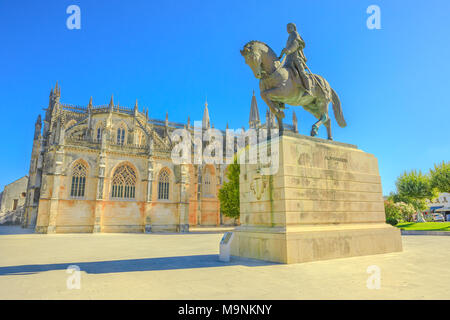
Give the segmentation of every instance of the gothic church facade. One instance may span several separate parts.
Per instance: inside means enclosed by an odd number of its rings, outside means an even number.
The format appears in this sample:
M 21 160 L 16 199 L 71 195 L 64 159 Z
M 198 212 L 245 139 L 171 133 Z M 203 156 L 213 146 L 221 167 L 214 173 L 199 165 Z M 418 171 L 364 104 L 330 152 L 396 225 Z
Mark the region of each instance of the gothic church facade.
M 185 124 L 168 121 L 168 114 L 165 120 L 149 119 L 148 112 L 139 111 L 137 101 L 133 109 L 114 104 L 112 96 L 109 105 L 94 106 L 91 98 L 87 106 L 76 106 L 62 103 L 60 89 L 58 83 L 51 91 L 48 105 L 43 122 L 39 114 L 35 129 L 23 218 L 23 227 L 34 228 L 37 233 L 106 232 L 156 232 L 160 231 L 181 232 L 189 231 L 189 226 L 216 226 L 236 223 L 221 214 L 218 192 L 226 176 L 226 164 L 174 164 L 170 156 L 174 144 L 170 137 L 174 130 L 183 128 L 193 132 L 189 119 Z M 261 127 L 256 101 L 253 95 L 249 123 L 252 128 Z M 202 124 L 204 130 L 210 127 L 208 106 L 206 102 Z M 275 125 L 273 117 L 267 112 L 265 126 Z M 291 129 L 296 128 L 295 122 Z

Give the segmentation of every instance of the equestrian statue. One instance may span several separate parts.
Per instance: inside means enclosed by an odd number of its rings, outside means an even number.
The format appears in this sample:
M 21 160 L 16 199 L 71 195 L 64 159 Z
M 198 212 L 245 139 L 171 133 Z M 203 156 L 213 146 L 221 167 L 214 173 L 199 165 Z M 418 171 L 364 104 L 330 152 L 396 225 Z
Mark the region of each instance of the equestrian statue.
M 301 106 L 315 116 L 318 120 L 312 127 L 310 136 L 317 136 L 320 125 L 324 124 L 327 129 L 328 139 L 332 140 L 331 123 L 328 113 L 328 104 L 332 102 L 334 114 L 339 126 L 344 128 L 346 124 L 343 114 L 340 101 L 338 96 L 325 79 L 319 75 L 312 74 L 306 64 L 307 60 L 303 52 L 305 44 L 294 23 L 289 23 L 286 28 L 289 35 L 286 46 L 278 57 L 268 45 L 260 41 L 249 41 L 240 52 L 252 70 L 256 78 L 260 79 L 260 95 L 277 119 L 280 133 L 282 133 L 285 104 L 293 106 Z M 284 60 L 280 61 L 284 54 Z

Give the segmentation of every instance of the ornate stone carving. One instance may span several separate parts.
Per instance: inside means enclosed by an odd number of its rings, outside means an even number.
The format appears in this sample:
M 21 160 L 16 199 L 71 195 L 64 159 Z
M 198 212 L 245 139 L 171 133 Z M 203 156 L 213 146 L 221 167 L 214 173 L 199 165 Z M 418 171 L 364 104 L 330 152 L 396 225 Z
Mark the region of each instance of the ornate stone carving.
M 250 186 L 250 188 L 255 196 L 257 200 L 260 200 L 265 190 L 268 183 L 267 178 L 266 180 L 265 176 L 257 176 L 252 182 Z

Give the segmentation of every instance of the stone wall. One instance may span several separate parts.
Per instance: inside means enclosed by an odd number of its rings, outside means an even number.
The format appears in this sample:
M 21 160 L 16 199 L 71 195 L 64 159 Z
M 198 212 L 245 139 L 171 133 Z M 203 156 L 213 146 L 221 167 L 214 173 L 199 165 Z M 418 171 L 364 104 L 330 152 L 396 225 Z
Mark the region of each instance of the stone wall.
M 217 194 L 220 185 L 216 184 L 216 171 L 211 169 L 211 175 L 214 179 L 213 189 L 209 197 L 201 197 L 198 201 L 198 179 L 194 165 L 188 165 L 187 191 L 188 195 L 188 221 L 184 222 L 180 214 L 180 207 L 184 202 L 180 195 L 181 186 L 179 170 L 169 159 L 155 157 L 151 159 L 153 176 L 151 182 L 147 178 L 148 165 L 149 159 L 147 155 L 126 155 L 119 152 L 105 151 L 102 160 L 105 166 L 102 190 L 99 194 L 99 163 L 100 151 L 95 151 L 78 147 L 66 146 L 63 150 L 60 162 L 60 174 L 54 174 L 58 171 L 50 165 L 57 157 L 56 152 L 47 154 L 48 163 L 47 173 L 43 174 L 39 201 L 36 231 L 42 233 L 49 233 L 49 226 L 53 226 L 52 232 L 62 233 L 71 232 L 144 232 L 147 226 L 153 231 L 179 231 L 182 224 L 215 226 L 220 224 L 220 207 Z M 124 199 L 118 200 L 111 197 L 112 179 L 116 168 L 123 164 L 127 164 L 135 171 L 136 175 L 135 195 L 134 199 Z M 82 162 L 87 169 L 87 173 L 84 196 L 80 198 L 71 197 L 72 170 L 75 164 Z M 169 199 L 158 199 L 158 178 L 163 169 L 169 172 Z
M 27 191 L 28 176 L 25 176 L 5 186 L 2 195 L 0 209 L 0 213 L 5 213 L 11 211 L 13 211 L 19 207 L 24 205 L 25 201 L 26 189 Z
M 22 220 L 22 216 L 24 211 L 24 206 L 26 198 L 26 193 L 28 181 L 28 175 L 21 178 L 5 186 L 5 187 L 2 193 L 0 209 L 0 224 L 20 224 Z

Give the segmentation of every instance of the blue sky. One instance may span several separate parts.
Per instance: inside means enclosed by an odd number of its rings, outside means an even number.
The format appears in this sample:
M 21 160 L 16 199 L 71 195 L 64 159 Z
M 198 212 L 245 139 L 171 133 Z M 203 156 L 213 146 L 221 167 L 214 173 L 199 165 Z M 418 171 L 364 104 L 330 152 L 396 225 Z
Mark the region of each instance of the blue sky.
M 151 118 L 164 118 L 167 110 L 171 121 L 185 122 L 190 115 L 192 121 L 201 119 L 206 95 L 212 122 L 217 128 L 224 128 L 227 121 L 232 129 L 247 126 L 252 90 L 259 92 L 258 82 L 238 51 L 250 40 L 264 40 L 279 54 L 287 39 L 286 23 L 295 22 L 306 44 L 305 52 L 310 69 L 326 78 L 339 95 L 348 127 L 341 130 L 333 118 L 334 140 L 356 144 L 364 151 L 372 153 L 378 158 L 384 195 L 395 189 L 395 179 L 404 170 L 417 169 L 428 170 L 434 163 L 450 159 L 449 119 L 450 27 L 450 1 L 411 1 L 400 0 L 292 1 L 164 1 L 70 0 L 46 1 L 0 0 L 0 104 L 3 120 L 0 129 L 3 153 L 0 159 L 0 188 L 28 172 L 35 119 L 47 105 L 49 92 L 57 79 L 61 83 L 61 102 L 86 105 L 92 94 L 94 105 L 108 104 L 112 92 L 121 105 L 130 106 L 138 99 L 140 107 L 147 106 Z M 81 8 L 81 30 L 70 30 L 66 28 L 67 8 L 72 3 Z M 381 30 L 368 30 L 366 8 L 374 3 L 381 8 Z M 295 107 L 301 134 L 308 134 L 315 119 L 300 107 Z M 262 119 L 267 107 L 258 95 L 258 103 Z M 318 136 L 326 138 L 326 130 L 322 127 Z M 292 107 L 287 113 L 287 121 L 291 123 Z

